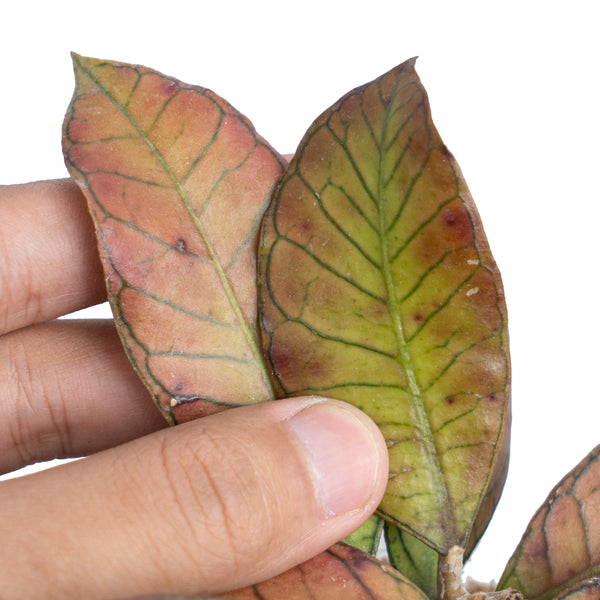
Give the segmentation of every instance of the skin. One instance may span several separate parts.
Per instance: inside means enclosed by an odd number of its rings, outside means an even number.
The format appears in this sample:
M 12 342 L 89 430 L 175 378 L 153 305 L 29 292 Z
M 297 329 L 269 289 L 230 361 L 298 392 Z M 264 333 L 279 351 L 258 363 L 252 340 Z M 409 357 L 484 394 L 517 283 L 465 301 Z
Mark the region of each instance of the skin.
M 264 580 L 317 554 L 358 527 L 378 505 L 385 488 L 388 467 L 386 446 L 377 428 L 363 413 L 339 401 L 311 398 L 298 398 L 236 409 L 168 429 L 125 356 L 111 320 L 55 320 L 62 315 L 104 301 L 105 290 L 92 227 L 83 196 L 69 180 L 0 187 L 0 381 L 0 470 L 5 473 L 38 461 L 67 457 L 86 457 L 55 468 L 0 483 L 0 595 L 4 598 L 115 598 L 157 593 L 199 594 L 226 591 Z

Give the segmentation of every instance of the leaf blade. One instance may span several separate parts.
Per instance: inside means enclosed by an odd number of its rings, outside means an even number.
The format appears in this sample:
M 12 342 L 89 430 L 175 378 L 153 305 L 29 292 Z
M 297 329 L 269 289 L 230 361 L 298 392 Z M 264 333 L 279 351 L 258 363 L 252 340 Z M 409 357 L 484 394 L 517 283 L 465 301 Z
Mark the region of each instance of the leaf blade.
M 498 448 L 495 463 L 491 471 L 486 491 L 481 501 L 470 532 L 464 556 L 465 562 L 469 558 L 486 529 L 500 499 L 507 476 L 508 472 L 510 452 L 510 424 L 512 419 L 510 406 L 508 406 L 504 418 L 504 423 L 503 432 L 498 444 Z
M 63 149 L 68 169 L 85 194 L 95 225 L 113 313 L 128 356 L 166 418 L 171 422 L 186 420 L 245 401 L 251 402 L 272 399 L 272 390 L 257 340 L 254 252 L 259 224 L 271 191 L 282 170 L 280 157 L 259 137 L 245 117 L 211 91 L 188 85 L 147 68 L 73 55 L 77 86 L 63 126 Z
M 600 575 L 600 446 L 597 446 L 569 473 L 555 487 L 529 523 L 521 541 L 507 565 L 498 585 L 499 589 L 515 588 L 531 600 L 539 598 L 551 598 L 580 581 Z
M 284 175 L 265 218 L 259 256 L 261 325 L 265 352 L 275 375 L 277 395 L 324 393 L 347 401 L 366 411 L 381 427 L 390 449 L 391 481 L 378 512 L 443 553 L 455 545 L 465 546 L 476 513 L 485 492 L 497 456 L 509 402 L 509 368 L 505 307 L 501 282 L 477 214 L 457 164 L 440 139 L 431 120 L 426 94 L 414 71 L 414 61 L 408 61 L 378 79 L 347 94 L 313 123 Z
M 384 527 L 384 521 L 376 515 L 372 515 L 364 524 L 341 541 L 375 557 L 376 557 Z
M 381 563 L 371 556 L 353 547 L 339 543 L 301 565 L 260 584 L 232 592 L 225 593 L 221 596 L 233 600 L 254 600 L 258 598 L 266 600 L 287 600 L 293 598 L 310 598 L 314 600 L 338 600 L 342 593 L 345 600 L 426 600 L 426 596 L 412 583 L 394 570 Z
M 598 600 L 600 597 L 600 577 L 592 577 L 578 582 L 562 591 L 556 596 L 556 600 Z
M 384 528 L 386 544 L 391 565 L 420 588 L 432 600 L 438 600 L 438 553 L 428 546 L 413 536 L 390 523 L 386 523 Z

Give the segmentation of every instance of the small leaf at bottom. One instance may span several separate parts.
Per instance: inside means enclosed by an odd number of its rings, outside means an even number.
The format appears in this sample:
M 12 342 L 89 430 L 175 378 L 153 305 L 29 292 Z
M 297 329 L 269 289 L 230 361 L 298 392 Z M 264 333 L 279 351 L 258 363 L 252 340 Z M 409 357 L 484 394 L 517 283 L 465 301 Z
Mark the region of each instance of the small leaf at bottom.
M 386 543 L 389 560 L 392 566 L 422 589 L 431 600 L 437 599 L 438 595 L 437 583 L 438 563 L 438 553 L 434 550 L 413 536 L 390 523 L 386 523 L 384 529 Z
M 569 473 L 553 490 L 531 520 L 519 545 L 510 560 L 499 582 L 498 589 L 513 588 L 519 590 L 529 600 L 549 600 L 563 590 L 584 579 L 600 575 L 600 446 L 598 446 Z

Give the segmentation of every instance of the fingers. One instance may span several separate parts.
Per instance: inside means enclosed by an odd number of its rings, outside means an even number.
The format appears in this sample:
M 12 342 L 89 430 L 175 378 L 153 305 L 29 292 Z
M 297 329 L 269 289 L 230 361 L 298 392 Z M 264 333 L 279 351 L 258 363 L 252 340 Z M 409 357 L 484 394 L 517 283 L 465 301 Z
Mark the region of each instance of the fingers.
M 298 398 L 235 409 L 151 434 L 123 446 L 28 477 L 6 481 L 0 488 L 2 556 L 0 563 L 0 586 L 7 598 L 47 596 L 49 589 L 56 598 L 112 598 L 164 592 L 187 594 L 212 593 L 238 588 L 270 577 L 313 556 L 358 527 L 378 505 L 387 481 L 387 453 L 384 440 L 375 425 L 361 412 L 341 402 Z
M 91 219 L 88 214 L 85 200 L 71 180 L 58 180 L 0 187 L 0 334 L 36 322 L 47 320 L 102 301 L 106 295 Z
M 166 422 L 154 406 L 149 394 L 133 370 L 125 354 L 112 321 L 59 320 L 29 327 L 0 337 L 0 473 L 8 472 L 37 461 L 85 455 L 116 445 L 166 426 Z

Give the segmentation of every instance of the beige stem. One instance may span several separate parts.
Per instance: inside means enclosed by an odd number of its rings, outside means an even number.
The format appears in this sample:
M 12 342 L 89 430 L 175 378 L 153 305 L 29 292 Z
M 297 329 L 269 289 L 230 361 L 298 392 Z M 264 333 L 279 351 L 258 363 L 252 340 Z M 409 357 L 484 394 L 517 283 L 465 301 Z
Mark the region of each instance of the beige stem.
M 484 586 L 476 586 L 480 588 L 473 591 L 467 590 L 463 582 L 463 561 L 464 549 L 458 546 L 453 546 L 450 550 L 447 555 L 440 555 L 438 565 L 438 580 L 439 596 L 440 600 L 524 600 L 522 594 L 516 590 L 510 589 L 498 591 L 494 590 L 495 585 L 490 585 L 488 589 L 484 589 Z
M 450 550 L 447 555 L 440 555 L 438 566 L 438 586 L 439 596 L 441 600 L 458 600 L 462 598 L 467 598 L 468 593 L 464 586 L 462 579 L 463 577 L 463 559 L 464 549 L 458 546 L 453 546 Z

